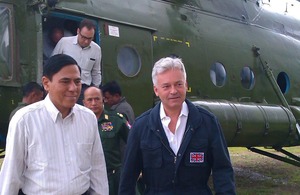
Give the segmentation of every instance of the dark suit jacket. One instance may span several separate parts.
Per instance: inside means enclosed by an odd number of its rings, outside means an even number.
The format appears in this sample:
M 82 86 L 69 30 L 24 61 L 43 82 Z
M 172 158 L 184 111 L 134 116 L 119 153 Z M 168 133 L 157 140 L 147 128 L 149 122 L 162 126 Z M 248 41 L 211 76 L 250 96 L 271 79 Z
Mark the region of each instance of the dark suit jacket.
M 121 195 L 125 194 L 130 195 L 135 194 L 135 187 L 138 176 L 142 171 L 143 180 L 146 186 L 146 194 L 171 195 L 184 194 L 192 195 L 213 194 L 207 184 L 211 171 L 213 178 L 215 194 L 235 194 L 234 174 L 226 144 L 221 128 L 215 116 L 202 108 L 197 107 L 188 100 L 185 100 L 188 106 L 189 112 L 186 128 L 180 148 L 176 156 L 170 147 L 161 122 L 159 114 L 160 104 L 157 105 L 137 118 L 129 134 L 129 138 L 127 143 L 127 147 L 120 185 L 119 194 Z

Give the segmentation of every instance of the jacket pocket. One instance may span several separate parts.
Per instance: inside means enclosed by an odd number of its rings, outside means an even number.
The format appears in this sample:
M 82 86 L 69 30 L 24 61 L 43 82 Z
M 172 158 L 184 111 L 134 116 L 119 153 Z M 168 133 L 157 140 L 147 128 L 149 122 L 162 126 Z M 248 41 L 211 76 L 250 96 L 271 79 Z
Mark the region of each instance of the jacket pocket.
M 158 168 L 162 166 L 162 144 L 159 142 L 154 142 L 156 143 L 150 142 L 141 142 L 141 149 L 142 153 L 143 161 L 144 168 Z
M 201 139 L 203 140 L 199 140 L 191 141 L 186 151 L 184 161 L 186 166 L 205 166 L 207 163 L 207 154 L 208 146 L 208 142 L 209 141 Z
M 104 131 L 106 132 L 101 132 L 100 135 L 101 138 L 106 139 L 111 139 L 116 137 L 116 133 L 112 131 Z

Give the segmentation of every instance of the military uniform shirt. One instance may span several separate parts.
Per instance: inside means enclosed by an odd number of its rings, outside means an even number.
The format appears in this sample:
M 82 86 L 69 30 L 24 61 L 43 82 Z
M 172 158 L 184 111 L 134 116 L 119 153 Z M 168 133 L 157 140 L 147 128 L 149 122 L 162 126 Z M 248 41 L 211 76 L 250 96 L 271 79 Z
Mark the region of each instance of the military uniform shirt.
M 107 170 L 109 172 L 120 167 L 121 167 L 121 159 L 120 142 L 121 138 L 127 144 L 127 140 L 129 129 L 128 123 L 123 116 L 124 115 L 111 111 L 109 112 L 105 110 L 104 111 L 98 120 L 98 124 L 100 136 L 102 144 L 106 162 Z

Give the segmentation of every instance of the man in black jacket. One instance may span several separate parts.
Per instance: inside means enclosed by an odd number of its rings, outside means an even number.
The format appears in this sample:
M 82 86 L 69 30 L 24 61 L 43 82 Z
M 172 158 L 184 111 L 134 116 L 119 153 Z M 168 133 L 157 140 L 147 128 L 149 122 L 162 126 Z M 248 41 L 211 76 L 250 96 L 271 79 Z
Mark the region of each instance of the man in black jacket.
M 127 194 L 130 195 L 135 194 L 135 187 L 138 176 L 142 173 L 143 180 L 146 187 L 145 194 L 170 195 L 180 195 L 184 194 L 193 195 L 213 194 L 207 183 L 212 172 L 215 194 L 235 194 L 234 174 L 226 144 L 219 122 L 213 114 L 201 108 L 197 107 L 188 100 L 186 98 L 187 85 L 185 68 L 182 62 L 179 58 L 172 58 L 168 57 L 162 59 L 155 63 L 152 73 L 152 78 L 155 94 L 160 98 L 161 102 L 152 109 L 146 112 L 136 119 L 129 135 L 123 170 L 121 176 L 119 195 Z

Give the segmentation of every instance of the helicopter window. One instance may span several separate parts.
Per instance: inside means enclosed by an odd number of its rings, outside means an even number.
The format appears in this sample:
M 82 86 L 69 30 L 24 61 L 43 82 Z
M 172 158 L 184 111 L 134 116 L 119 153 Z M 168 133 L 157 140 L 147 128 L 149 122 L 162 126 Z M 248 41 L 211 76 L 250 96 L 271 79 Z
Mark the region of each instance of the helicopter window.
M 12 35 L 11 37 L 12 29 L 11 31 L 12 23 L 11 19 L 12 19 L 11 13 L 11 9 L 5 6 L 0 4 L 0 26 L 1 24 L 0 33 L 0 79 L 3 80 L 10 80 L 12 76 L 11 77 L 12 71 L 12 66 L 11 49 L 12 51 L 11 43 Z
M 210 76 L 211 80 L 215 86 L 220 87 L 224 86 L 226 81 L 226 71 L 223 65 L 224 64 L 222 64 L 218 62 L 217 62 L 213 64 L 210 69 Z
M 139 55 L 135 49 L 130 46 L 125 46 L 121 48 L 118 53 L 117 60 L 118 67 L 122 73 L 128 77 L 132 77 L 136 76 L 139 72 L 141 68 L 141 60 Z
M 280 72 L 277 77 L 277 83 L 280 88 L 282 93 L 285 94 L 289 91 L 290 87 L 290 80 L 288 76 L 285 72 Z
M 240 76 L 242 85 L 245 89 L 249 89 L 249 90 L 253 89 L 255 83 L 255 79 L 254 74 L 250 67 L 243 67 L 243 69 L 241 71 Z

